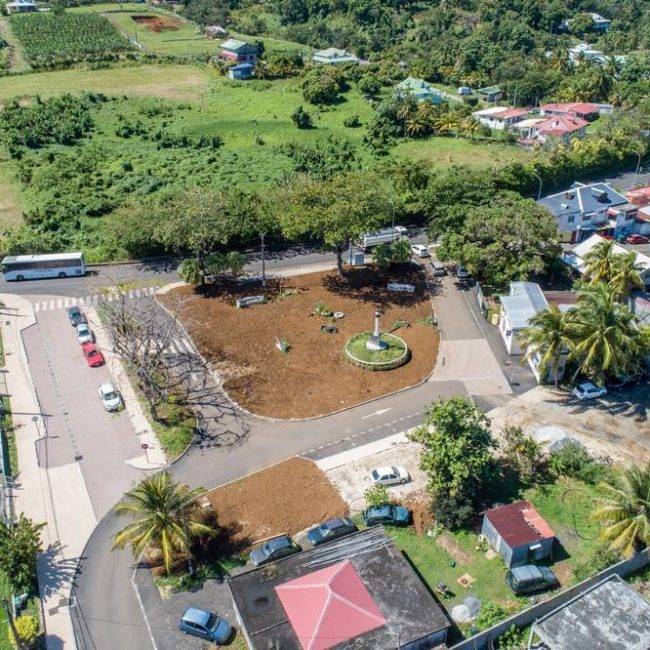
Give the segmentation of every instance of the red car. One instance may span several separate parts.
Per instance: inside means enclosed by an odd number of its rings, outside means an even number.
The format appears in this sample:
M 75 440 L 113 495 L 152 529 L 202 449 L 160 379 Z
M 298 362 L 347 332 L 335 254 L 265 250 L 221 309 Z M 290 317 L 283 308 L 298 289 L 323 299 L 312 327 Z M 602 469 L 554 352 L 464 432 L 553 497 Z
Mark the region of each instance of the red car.
M 105 361 L 103 354 L 97 349 L 95 344 L 91 342 L 86 343 L 82 344 L 82 350 L 87 362 L 90 367 L 97 367 L 103 365 Z
M 650 240 L 648 237 L 638 234 L 633 234 L 626 237 L 625 242 L 629 244 L 646 244 L 650 242 Z

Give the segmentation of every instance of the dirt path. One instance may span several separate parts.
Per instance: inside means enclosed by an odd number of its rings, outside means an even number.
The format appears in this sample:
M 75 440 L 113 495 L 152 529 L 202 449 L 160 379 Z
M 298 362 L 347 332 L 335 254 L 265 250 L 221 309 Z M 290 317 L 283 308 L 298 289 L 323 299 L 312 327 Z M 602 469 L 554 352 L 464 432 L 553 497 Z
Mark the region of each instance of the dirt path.
M 5 228 L 19 225 L 22 221 L 22 212 L 19 200 L 11 178 L 10 162 L 3 162 L 0 158 L 0 230 L 4 230 Z
M 23 52 L 21 47 L 12 32 L 6 19 L 0 19 L 0 36 L 9 46 L 9 62 L 8 69 L 13 72 L 22 72 L 30 69 L 30 67 Z

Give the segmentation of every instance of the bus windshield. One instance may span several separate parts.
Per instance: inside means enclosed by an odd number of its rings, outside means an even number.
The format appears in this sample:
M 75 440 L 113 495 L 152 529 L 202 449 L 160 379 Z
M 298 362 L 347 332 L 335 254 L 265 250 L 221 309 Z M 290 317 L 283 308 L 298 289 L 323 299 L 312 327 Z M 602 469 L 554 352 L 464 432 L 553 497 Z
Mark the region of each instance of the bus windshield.
M 20 281 L 29 279 L 62 278 L 86 275 L 86 266 L 83 253 L 70 253 L 35 255 L 22 255 L 5 257 L 2 261 L 3 276 L 6 281 Z

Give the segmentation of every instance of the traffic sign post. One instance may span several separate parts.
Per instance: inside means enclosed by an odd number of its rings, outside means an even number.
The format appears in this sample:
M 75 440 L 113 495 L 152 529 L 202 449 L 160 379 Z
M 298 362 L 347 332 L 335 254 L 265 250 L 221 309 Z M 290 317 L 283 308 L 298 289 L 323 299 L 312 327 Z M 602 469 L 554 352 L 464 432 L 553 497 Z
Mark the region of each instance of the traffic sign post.
M 142 443 L 141 446 L 145 453 L 145 458 L 148 464 L 149 461 L 148 454 L 149 445 L 146 443 Z

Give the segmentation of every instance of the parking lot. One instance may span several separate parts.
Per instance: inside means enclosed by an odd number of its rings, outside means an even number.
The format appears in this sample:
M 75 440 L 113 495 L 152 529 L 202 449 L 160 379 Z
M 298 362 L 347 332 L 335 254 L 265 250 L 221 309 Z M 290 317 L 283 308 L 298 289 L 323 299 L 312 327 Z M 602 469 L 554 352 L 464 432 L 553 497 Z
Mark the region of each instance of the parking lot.
M 37 313 L 37 323 L 23 332 L 31 374 L 37 393 L 46 429 L 37 443 L 40 464 L 44 467 L 56 467 L 79 462 L 97 519 L 101 518 L 119 499 L 132 482 L 142 477 L 141 473 L 124 462 L 142 455 L 137 435 L 126 412 L 108 413 L 104 408 L 98 394 L 99 385 L 112 380 L 111 368 L 105 365 L 94 369 L 88 366 L 82 354 L 80 345 L 64 308 Z M 90 321 L 91 329 L 96 325 Z

